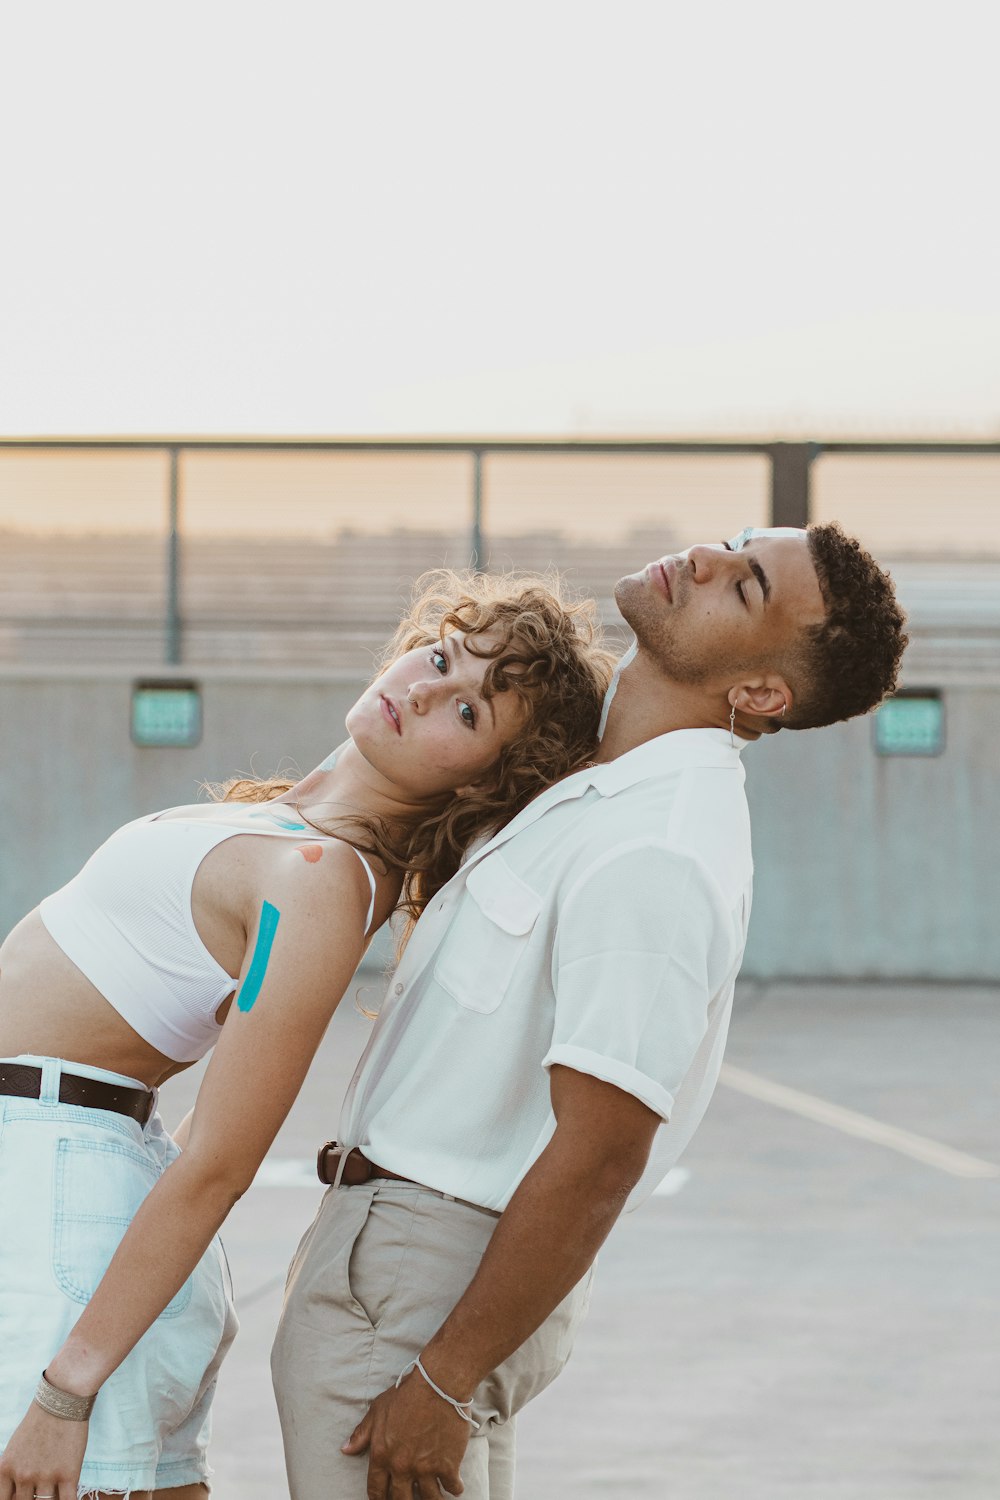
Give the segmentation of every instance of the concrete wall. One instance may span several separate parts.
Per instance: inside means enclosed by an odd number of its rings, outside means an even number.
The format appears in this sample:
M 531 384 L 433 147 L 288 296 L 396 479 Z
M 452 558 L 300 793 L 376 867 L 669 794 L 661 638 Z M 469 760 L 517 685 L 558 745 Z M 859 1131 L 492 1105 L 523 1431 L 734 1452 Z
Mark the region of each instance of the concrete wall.
M 744 972 L 758 977 L 996 979 L 1000 971 L 1000 921 L 997 914 L 998 838 L 1000 831 L 1000 689 L 957 687 L 945 691 L 946 747 L 940 758 L 880 757 L 874 753 L 870 719 L 760 742 L 744 751 L 755 854 L 754 907 Z
M 744 973 L 765 978 L 804 976 L 995 980 L 1000 970 L 1000 928 L 996 897 L 1000 812 L 1000 683 L 989 673 L 965 674 L 926 648 L 917 651 L 907 683 L 944 689 L 948 746 L 940 759 L 879 759 L 872 748 L 870 720 L 802 734 L 783 733 L 744 751 L 753 820 L 757 875 L 751 936 Z M 101 840 L 121 823 L 148 810 L 196 800 L 199 782 L 251 768 L 262 775 L 292 761 L 303 772 L 318 763 L 343 734 L 343 720 L 360 682 L 308 674 L 203 670 L 204 738 L 195 749 L 138 749 L 129 740 L 130 687 L 133 676 L 165 674 L 114 667 L 102 669 L 7 668 L 0 676 L 0 932 L 4 932 L 47 893 L 72 876 Z
M 47 893 L 72 877 L 100 841 L 124 822 L 147 811 L 199 800 L 199 783 L 249 771 L 264 775 L 292 765 L 304 772 L 320 762 L 344 736 L 344 719 L 360 683 L 288 672 L 203 671 L 196 675 L 202 688 L 204 733 L 196 748 L 138 748 L 130 741 L 130 695 L 134 677 L 168 678 L 171 670 L 147 665 L 132 671 L 116 666 L 105 669 L 10 668 L 0 674 L 0 829 L 0 932 L 4 932 Z M 183 681 L 191 673 L 175 672 Z

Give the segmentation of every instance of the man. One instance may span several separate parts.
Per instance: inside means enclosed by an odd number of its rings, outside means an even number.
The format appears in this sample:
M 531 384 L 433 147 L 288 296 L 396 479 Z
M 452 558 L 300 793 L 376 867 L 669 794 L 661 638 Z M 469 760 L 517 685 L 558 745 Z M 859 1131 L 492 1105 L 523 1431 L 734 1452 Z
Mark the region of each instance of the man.
M 620 674 L 596 763 L 545 792 L 469 860 L 426 910 L 414 932 L 344 1106 L 338 1152 L 323 1157 L 325 1180 L 334 1181 L 293 1263 L 273 1360 L 293 1500 L 407 1500 L 463 1493 L 471 1500 L 505 1500 L 513 1493 L 513 1415 L 563 1367 L 584 1310 L 595 1253 L 628 1200 L 641 1202 L 676 1161 L 704 1113 L 719 1072 L 750 908 L 752 866 L 740 747 L 764 734 L 831 723 L 871 710 L 893 686 L 906 638 L 890 580 L 857 543 L 829 525 L 758 532 L 656 561 L 617 584 L 616 600 L 637 641 Z

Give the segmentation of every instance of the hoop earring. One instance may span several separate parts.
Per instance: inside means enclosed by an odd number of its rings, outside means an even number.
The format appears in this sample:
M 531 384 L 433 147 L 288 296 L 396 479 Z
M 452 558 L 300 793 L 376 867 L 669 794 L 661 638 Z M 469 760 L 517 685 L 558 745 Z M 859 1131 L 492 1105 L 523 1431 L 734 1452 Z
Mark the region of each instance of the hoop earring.
M 730 726 L 731 747 L 735 749 L 734 728 L 734 724 L 736 708 L 735 703 L 731 705 Z

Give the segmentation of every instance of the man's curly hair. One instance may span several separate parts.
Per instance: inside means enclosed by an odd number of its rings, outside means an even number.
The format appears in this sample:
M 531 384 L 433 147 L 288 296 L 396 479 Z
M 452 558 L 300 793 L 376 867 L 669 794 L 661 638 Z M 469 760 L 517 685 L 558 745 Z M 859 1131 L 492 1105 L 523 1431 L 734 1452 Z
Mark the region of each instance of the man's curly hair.
M 807 628 L 797 644 L 790 672 L 800 683 L 792 711 L 783 719 L 770 721 L 771 726 L 798 729 L 826 726 L 869 712 L 895 689 L 901 656 L 908 642 L 904 613 L 897 601 L 892 579 L 856 539 L 847 535 L 836 521 L 807 527 L 807 540 L 827 613 L 823 623 Z

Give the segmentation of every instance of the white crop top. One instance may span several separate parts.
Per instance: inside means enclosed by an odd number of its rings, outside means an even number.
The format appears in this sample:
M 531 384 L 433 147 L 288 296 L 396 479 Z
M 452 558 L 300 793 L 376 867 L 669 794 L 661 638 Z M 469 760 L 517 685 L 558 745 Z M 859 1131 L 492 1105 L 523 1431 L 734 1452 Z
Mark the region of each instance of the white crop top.
M 191 908 L 192 885 L 197 871 L 207 853 L 233 835 L 249 833 L 288 838 L 311 843 L 331 840 L 305 823 L 288 805 L 257 804 L 237 818 L 165 818 L 158 812 L 123 825 L 99 848 L 75 878 L 42 902 L 38 910 L 46 929 L 63 952 L 144 1040 L 174 1061 L 194 1062 L 213 1046 L 221 1031 L 215 1012 L 239 984 L 209 953 L 196 930 Z M 370 931 L 375 902 L 375 879 L 368 861 L 355 849 L 372 887 L 364 934 Z

